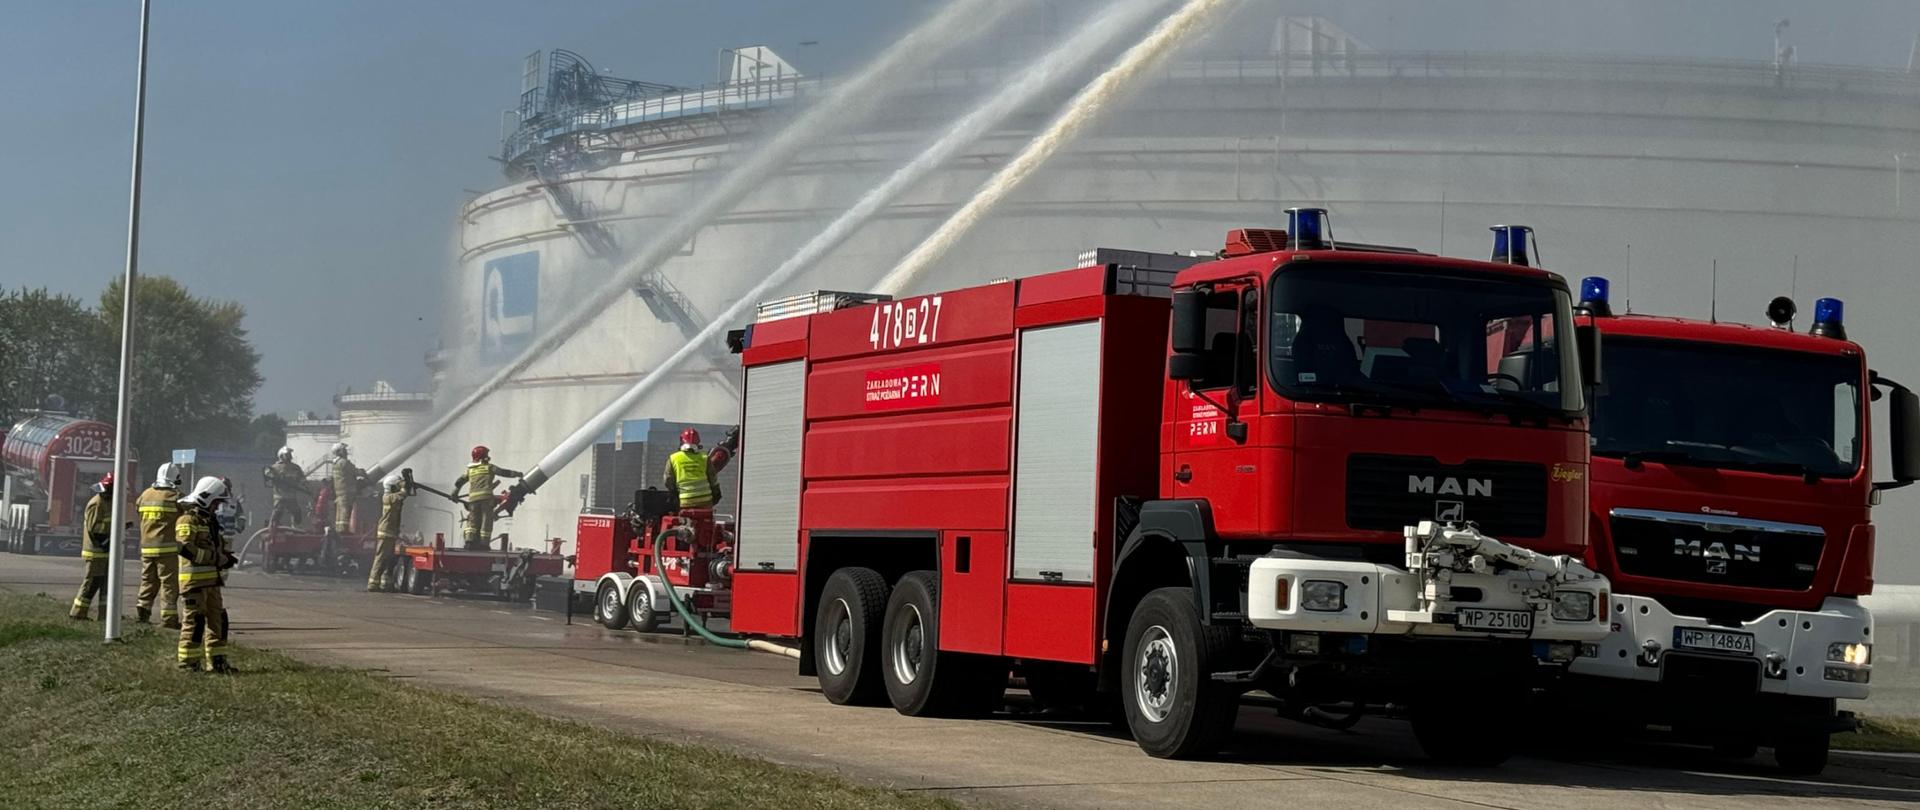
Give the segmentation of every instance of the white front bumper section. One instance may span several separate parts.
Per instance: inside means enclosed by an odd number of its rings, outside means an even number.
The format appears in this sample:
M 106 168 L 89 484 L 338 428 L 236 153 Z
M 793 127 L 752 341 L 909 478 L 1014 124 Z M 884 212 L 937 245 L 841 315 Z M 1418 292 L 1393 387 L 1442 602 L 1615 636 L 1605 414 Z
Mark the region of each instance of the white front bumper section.
M 1660 682 L 1668 657 L 1674 654 L 1749 658 L 1742 654 L 1697 652 L 1676 648 L 1676 628 L 1707 628 L 1751 634 L 1755 643 L 1751 659 L 1757 659 L 1761 668 L 1760 692 L 1821 698 L 1862 699 L 1868 697 L 1871 659 L 1864 666 L 1826 660 L 1830 643 L 1873 643 L 1872 614 L 1854 598 L 1828 597 L 1818 611 L 1775 610 L 1737 626 L 1710 625 L 1705 619 L 1674 615 L 1653 598 L 1615 594 L 1610 615 L 1613 630 L 1599 644 L 1590 646 L 1571 664 L 1573 674 L 1648 682 Z M 1830 678 L 1830 674 L 1846 675 L 1846 680 Z
M 1251 625 L 1262 629 L 1312 632 L 1476 638 L 1524 638 L 1537 641 L 1587 642 L 1605 639 L 1609 628 L 1602 615 L 1583 621 L 1555 620 L 1551 611 L 1526 594 L 1544 591 L 1579 591 L 1591 595 L 1598 614 L 1605 605 L 1609 582 L 1604 578 L 1550 584 L 1547 574 L 1528 570 L 1508 570 L 1491 573 L 1452 573 L 1450 584 L 1456 595 L 1475 588 L 1481 598 L 1457 604 L 1468 608 L 1527 611 L 1533 616 L 1529 633 L 1500 633 L 1457 629 L 1453 613 L 1420 609 L 1421 579 L 1403 568 L 1365 562 L 1289 557 L 1263 557 L 1250 564 L 1247 614 Z M 1345 585 L 1344 605 L 1337 611 L 1307 610 L 1300 605 L 1303 584 L 1310 581 L 1336 581 Z M 1283 606 L 1276 598 L 1281 580 L 1286 580 L 1289 597 Z

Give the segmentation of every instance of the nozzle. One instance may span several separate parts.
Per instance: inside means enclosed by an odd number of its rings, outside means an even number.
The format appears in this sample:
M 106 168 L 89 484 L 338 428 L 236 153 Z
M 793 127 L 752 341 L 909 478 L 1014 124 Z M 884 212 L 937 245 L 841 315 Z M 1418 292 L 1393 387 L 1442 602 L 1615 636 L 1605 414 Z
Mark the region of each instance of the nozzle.
M 527 487 L 523 481 L 512 484 L 505 493 L 499 496 L 496 509 L 500 515 L 510 517 L 525 498 L 533 493 L 531 488 Z

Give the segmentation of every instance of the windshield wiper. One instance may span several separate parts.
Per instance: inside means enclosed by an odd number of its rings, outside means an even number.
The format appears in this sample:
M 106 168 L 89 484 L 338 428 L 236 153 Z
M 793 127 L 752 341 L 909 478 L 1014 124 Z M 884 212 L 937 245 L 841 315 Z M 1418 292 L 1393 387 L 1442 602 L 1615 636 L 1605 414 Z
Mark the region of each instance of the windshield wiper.
M 1686 464 L 1700 466 L 1731 468 L 1778 474 L 1798 475 L 1811 482 L 1821 477 L 1821 473 L 1804 464 L 1788 460 L 1759 457 L 1750 452 L 1719 444 L 1681 440 L 1666 440 L 1667 449 L 1638 449 L 1619 454 L 1624 466 L 1630 469 L 1640 469 L 1646 461 Z M 1698 448 L 1726 453 L 1726 457 L 1707 457 L 1676 448 Z M 1602 451 L 1599 455 L 1614 455 Z

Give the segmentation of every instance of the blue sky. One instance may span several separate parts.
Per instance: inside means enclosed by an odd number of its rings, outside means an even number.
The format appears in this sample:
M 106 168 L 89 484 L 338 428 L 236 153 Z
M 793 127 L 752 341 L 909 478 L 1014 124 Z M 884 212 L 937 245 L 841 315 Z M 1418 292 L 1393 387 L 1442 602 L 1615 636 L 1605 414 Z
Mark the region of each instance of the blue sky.
M 521 57 L 537 48 L 568 47 L 619 76 L 682 84 L 712 81 L 718 47 L 769 44 L 807 72 L 848 70 L 919 15 L 933 0 L 695 2 L 359 0 L 156 0 L 150 83 L 142 272 L 174 276 L 198 294 L 240 301 L 263 358 L 262 411 L 329 410 L 331 394 L 384 377 L 404 386 L 425 382 L 421 357 L 438 335 L 440 277 L 450 260 L 453 216 L 470 191 L 496 187 L 500 111 L 514 101 Z M 9 0 L 0 34 L 0 76 L 6 76 L 0 150 L 10 165 L 0 192 L 0 286 L 45 286 L 93 300 L 122 264 L 137 2 L 133 0 Z M 1325 14 L 1380 49 L 1591 51 L 1764 59 L 1769 55 L 1772 19 L 1789 16 L 1802 61 L 1903 66 L 1920 25 L 1920 3 L 1870 0 L 1830 3 L 1777 0 L 1639 0 L 1604 3 L 1546 3 L 1505 0 L 1286 1 L 1251 4 L 1272 11 Z M 1070 25 L 1080 0 L 1057 0 L 1058 18 Z

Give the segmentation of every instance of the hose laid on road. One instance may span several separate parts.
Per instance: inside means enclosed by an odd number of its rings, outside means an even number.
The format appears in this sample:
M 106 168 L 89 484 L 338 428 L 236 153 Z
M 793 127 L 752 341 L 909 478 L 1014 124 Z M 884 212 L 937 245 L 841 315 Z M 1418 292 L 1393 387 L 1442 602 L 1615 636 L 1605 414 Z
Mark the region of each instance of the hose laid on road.
M 800 657 L 800 650 L 760 640 L 721 636 L 707 629 L 682 601 L 673 585 L 665 576 L 666 569 L 662 552 L 666 531 L 656 535 L 652 544 L 656 572 L 660 572 L 660 578 L 671 605 L 688 627 L 710 643 L 720 647 L 752 650 L 777 654 L 796 659 Z M 674 529 L 676 533 L 688 534 L 687 540 L 691 549 L 693 539 L 689 533 Z

